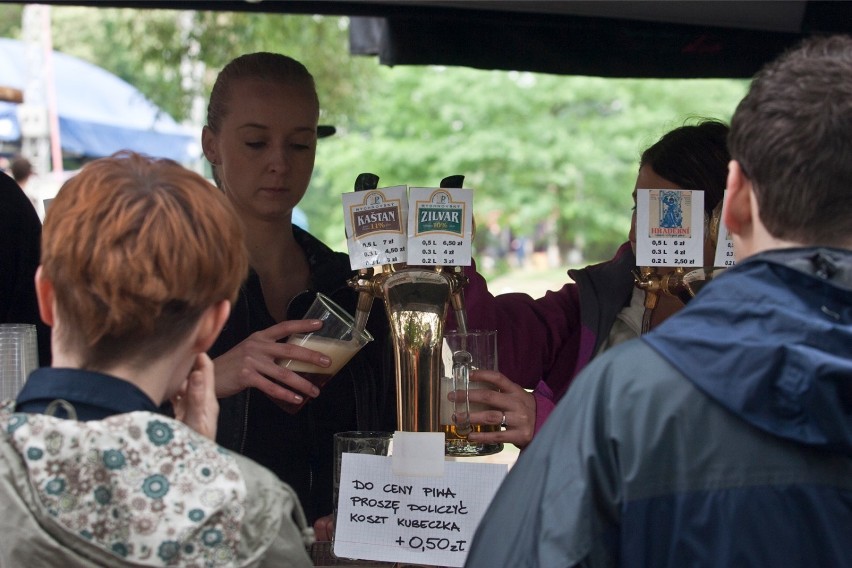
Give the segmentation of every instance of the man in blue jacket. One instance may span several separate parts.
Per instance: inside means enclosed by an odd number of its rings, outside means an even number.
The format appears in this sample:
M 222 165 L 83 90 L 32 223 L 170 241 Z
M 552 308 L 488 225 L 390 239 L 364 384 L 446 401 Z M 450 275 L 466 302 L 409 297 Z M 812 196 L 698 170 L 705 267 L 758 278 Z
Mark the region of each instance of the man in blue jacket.
M 467 567 L 668 566 L 852 566 L 852 174 L 852 38 L 839 36 L 807 41 L 762 69 L 734 114 L 729 140 L 731 154 L 724 219 L 734 241 L 739 264 L 708 284 L 687 307 L 651 333 L 615 348 L 594 361 L 577 380 L 508 476 L 475 534 Z

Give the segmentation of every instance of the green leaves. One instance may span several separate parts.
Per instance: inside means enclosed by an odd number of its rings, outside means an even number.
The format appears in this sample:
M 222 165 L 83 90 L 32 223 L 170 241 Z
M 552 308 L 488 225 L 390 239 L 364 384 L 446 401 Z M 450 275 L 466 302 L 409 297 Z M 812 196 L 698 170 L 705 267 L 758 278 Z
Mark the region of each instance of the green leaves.
M 309 216 L 311 231 L 338 250 L 345 250 L 340 194 L 351 190 L 357 174 L 368 171 L 380 175 L 380 185 L 436 186 L 445 175 L 465 174 L 467 187 L 474 187 L 476 219 L 493 218 L 517 235 L 533 237 L 542 224 L 552 228 L 563 259 L 570 248 L 585 249 L 587 261 L 607 258 L 627 237 L 639 154 L 665 132 L 693 117 L 713 117 L 728 121 L 747 84 L 744 80 L 642 80 L 550 75 L 440 67 L 380 67 L 375 58 L 351 57 L 348 52 L 348 20 L 344 17 L 198 11 L 185 16 L 173 11 L 62 7 L 52 8 L 55 48 L 85 58 L 120 75 L 179 120 L 189 117 L 193 96 L 205 101 L 217 71 L 236 55 L 257 50 L 280 51 L 303 61 L 316 77 L 322 108 L 321 122 L 336 125 L 339 134 L 320 141 L 312 186 L 301 205 Z M 204 73 L 198 86 L 182 81 L 180 69 L 187 61 L 204 63 Z

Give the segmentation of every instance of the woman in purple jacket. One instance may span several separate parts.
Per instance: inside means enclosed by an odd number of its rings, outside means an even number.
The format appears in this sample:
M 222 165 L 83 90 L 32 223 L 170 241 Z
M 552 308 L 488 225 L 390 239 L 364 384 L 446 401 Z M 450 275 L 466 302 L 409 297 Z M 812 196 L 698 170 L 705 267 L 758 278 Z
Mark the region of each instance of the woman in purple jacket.
M 469 328 L 498 330 L 499 373 L 480 371 L 476 379 L 494 384 L 501 392 L 470 390 L 470 401 L 485 403 L 496 409 L 472 414 L 471 421 L 484 424 L 502 424 L 503 431 L 471 433 L 470 440 L 481 443 L 508 442 L 523 448 L 531 440 L 578 373 L 599 353 L 625 340 L 638 337 L 684 306 L 677 298 L 661 295 L 655 309 L 646 313 L 644 305 L 645 292 L 634 286 L 635 250 L 635 207 L 628 240 L 609 261 L 567 272 L 573 281 L 536 299 L 521 293 L 491 295 L 482 276 L 472 270 L 468 274 L 471 280 L 466 292 Z M 635 188 L 704 190 L 705 220 L 724 196 L 729 158 L 726 141 L 728 127 L 719 121 L 706 120 L 694 125 L 685 125 L 671 131 L 642 153 Z M 534 389 L 532 394 L 523 389 Z

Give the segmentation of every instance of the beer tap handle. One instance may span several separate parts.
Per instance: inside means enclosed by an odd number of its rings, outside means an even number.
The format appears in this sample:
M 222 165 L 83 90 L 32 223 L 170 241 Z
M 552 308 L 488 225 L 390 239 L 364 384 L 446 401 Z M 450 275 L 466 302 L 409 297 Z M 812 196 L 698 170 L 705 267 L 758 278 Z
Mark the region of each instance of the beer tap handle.
M 376 174 L 366 172 L 358 175 L 354 184 L 354 191 L 363 191 L 375 189 L 377 188 L 379 180 L 379 176 L 375 175 Z
M 464 175 L 452 175 L 442 179 L 440 183 L 440 188 L 462 188 L 464 181 Z

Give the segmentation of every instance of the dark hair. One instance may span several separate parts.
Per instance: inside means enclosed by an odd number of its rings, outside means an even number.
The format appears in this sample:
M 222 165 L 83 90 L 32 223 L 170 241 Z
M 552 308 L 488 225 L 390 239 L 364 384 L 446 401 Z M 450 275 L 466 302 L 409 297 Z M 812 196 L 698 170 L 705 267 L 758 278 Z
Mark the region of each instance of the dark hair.
M 707 119 L 703 119 L 697 125 L 684 125 L 668 132 L 642 153 L 639 166 L 650 166 L 655 173 L 685 189 L 704 190 L 704 210 L 709 215 L 724 196 L 730 155 L 727 148 L 728 125 L 720 121 Z
M 17 155 L 11 162 L 10 169 L 13 177 L 16 182 L 26 181 L 32 174 L 33 168 L 31 162 L 25 158 Z
M 834 245 L 848 243 L 852 230 L 852 94 L 852 39 L 844 35 L 808 39 L 764 67 L 754 78 L 747 94 L 738 106 L 733 117 L 729 141 L 732 155 L 753 185 L 762 223 L 773 237 L 808 245 Z
M 207 126 L 214 131 L 218 133 L 221 122 L 228 111 L 228 96 L 233 82 L 246 79 L 259 79 L 299 85 L 303 85 L 310 89 L 316 99 L 319 107 L 319 102 L 313 77 L 304 65 L 298 61 L 285 55 L 266 52 L 257 52 L 240 56 L 227 64 L 219 73 L 212 89 L 207 110 Z

